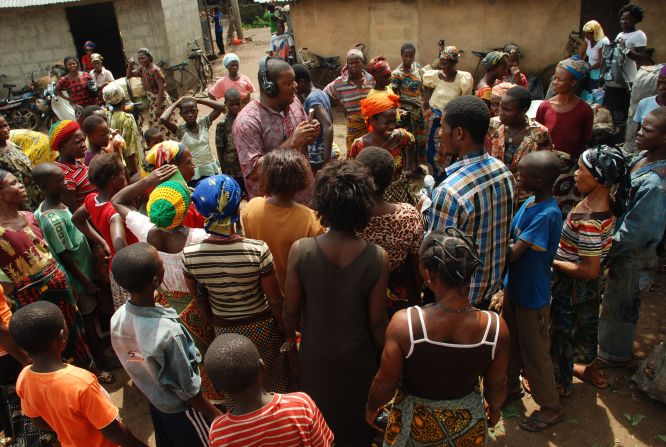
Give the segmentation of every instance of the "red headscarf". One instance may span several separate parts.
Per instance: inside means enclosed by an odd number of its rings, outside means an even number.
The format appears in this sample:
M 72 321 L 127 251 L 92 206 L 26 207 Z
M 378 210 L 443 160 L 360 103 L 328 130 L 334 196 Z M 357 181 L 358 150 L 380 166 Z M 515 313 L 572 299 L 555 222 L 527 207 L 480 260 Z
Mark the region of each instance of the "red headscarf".
M 391 70 L 390 66 L 387 61 L 382 55 L 378 57 L 374 58 L 368 63 L 366 70 L 374 77 L 379 77 L 384 76 L 388 74 L 391 74 Z
M 369 133 L 373 131 L 373 127 L 369 123 L 370 118 L 387 110 L 391 109 L 398 108 L 400 104 L 399 100 L 399 96 L 392 94 L 384 94 L 378 93 L 361 101 L 361 113 L 366 122 Z

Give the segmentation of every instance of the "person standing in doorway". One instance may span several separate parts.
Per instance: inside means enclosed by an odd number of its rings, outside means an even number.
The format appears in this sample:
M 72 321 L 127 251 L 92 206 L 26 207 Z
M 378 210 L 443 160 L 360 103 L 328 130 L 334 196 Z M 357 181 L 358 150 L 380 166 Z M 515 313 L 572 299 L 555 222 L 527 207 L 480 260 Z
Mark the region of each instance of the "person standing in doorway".
M 224 55 L 225 53 L 223 34 L 223 27 L 222 22 L 223 14 L 218 7 L 215 7 L 213 16 L 215 36 L 217 45 L 219 50 L 219 55 Z
M 94 67 L 92 61 L 92 55 L 95 51 L 96 45 L 93 41 L 86 41 L 84 44 L 84 50 L 85 54 L 81 58 L 81 64 L 84 70 L 90 72 Z

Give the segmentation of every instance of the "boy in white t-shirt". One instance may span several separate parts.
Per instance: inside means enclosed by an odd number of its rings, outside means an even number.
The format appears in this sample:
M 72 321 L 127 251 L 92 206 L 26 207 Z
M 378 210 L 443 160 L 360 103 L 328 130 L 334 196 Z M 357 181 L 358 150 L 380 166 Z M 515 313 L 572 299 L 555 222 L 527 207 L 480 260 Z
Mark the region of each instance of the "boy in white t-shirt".
M 636 29 L 636 25 L 642 21 L 644 16 L 644 9 L 638 5 L 632 4 L 623 6 L 619 13 L 620 17 L 620 24 L 622 31 L 616 36 L 615 43 L 624 51 L 625 57 L 623 68 L 625 80 L 629 83 L 633 82 L 637 74 L 637 62 L 643 62 L 645 57 L 645 53 L 647 42 L 647 38 L 644 32 Z M 630 90 L 626 87 L 614 87 L 606 86 L 603 105 L 610 110 L 613 116 L 613 121 L 616 125 L 623 124 L 626 122 L 630 102 Z

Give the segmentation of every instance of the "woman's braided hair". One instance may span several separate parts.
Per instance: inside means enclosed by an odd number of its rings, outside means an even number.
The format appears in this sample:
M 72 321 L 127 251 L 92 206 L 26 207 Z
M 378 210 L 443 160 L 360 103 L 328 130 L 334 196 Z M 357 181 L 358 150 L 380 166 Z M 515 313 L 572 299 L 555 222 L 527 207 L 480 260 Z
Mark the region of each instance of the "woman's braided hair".
M 437 230 L 433 231 L 426 236 L 421 246 L 420 257 L 426 269 L 446 284 L 453 286 L 463 286 L 468 285 L 480 262 L 475 245 L 471 238 L 454 227 L 446 227 L 443 231 Z

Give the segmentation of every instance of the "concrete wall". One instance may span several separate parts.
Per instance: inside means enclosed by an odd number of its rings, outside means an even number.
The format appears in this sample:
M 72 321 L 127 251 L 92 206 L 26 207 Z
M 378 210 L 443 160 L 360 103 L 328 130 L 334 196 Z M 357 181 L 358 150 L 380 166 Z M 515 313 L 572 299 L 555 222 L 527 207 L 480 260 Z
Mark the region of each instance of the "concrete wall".
M 170 63 L 174 64 L 186 61 L 188 53 L 187 44 L 202 35 L 202 30 L 199 18 L 199 11 L 197 1 L 193 0 L 161 0 L 162 9 L 164 16 L 164 24 L 167 31 L 166 36 L 166 43 L 169 51 Z M 202 40 L 199 38 L 199 46 L 203 45 Z
M 523 69 L 529 72 L 536 72 L 563 59 L 563 52 L 568 34 L 579 27 L 580 13 L 580 0 L 301 0 L 290 7 L 297 47 L 307 47 L 316 53 L 327 56 L 337 55 L 344 56 L 347 49 L 360 42 L 366 43 L 370 57 L 382 54 L 394 65 L 399 64 L 399 49 L 402 43 L 410 40 L 417 45 L 417 59 L 423 66 L 435 59 L 437 52 L 437 40 L 444 38 L 446 42 L 466 51 L 459 64 L 460 69 L 473 72 L 479 59 L 471 54 L 472 50 L 486 51 L 513 41 L 522 47 L 524 55 L 522 63 Z
M 646 32 L 648 43 L 648 47 L 655 48 L 654 59 L 656 63 L 661 63 L 666 62 L 666 28 L 664 25 L 666 17 L 666 1 L 662 0 L 637 0 L 633 2 L 638 4 L 644 8 L 646 12 L 644 21 L 636 26 Z
M 136 51 L 143 47 L 150 49 L 156 62 L 170 59 L 166 30 L 164 22 L 164 17 L 159 0 L 116 0 L 114 4 L 120 32 L 127 57 L 136 57 Z
M 0 80 L 1 83 L 12 83 L 22 87 L 28 79 L 23 76 L 28 76 L 31 71 L 37 69 L 40 64 L 44 66 L 56 63 L 62 64 L 63 57 L 70 54 L 76 55 L 76 51 L 64 9 L 60 8 L 32 8 L 24 9 L 0 10 L 0 46 L 2 53 L 0 60 L 0 74 L 5 74 L 8 78 Z

